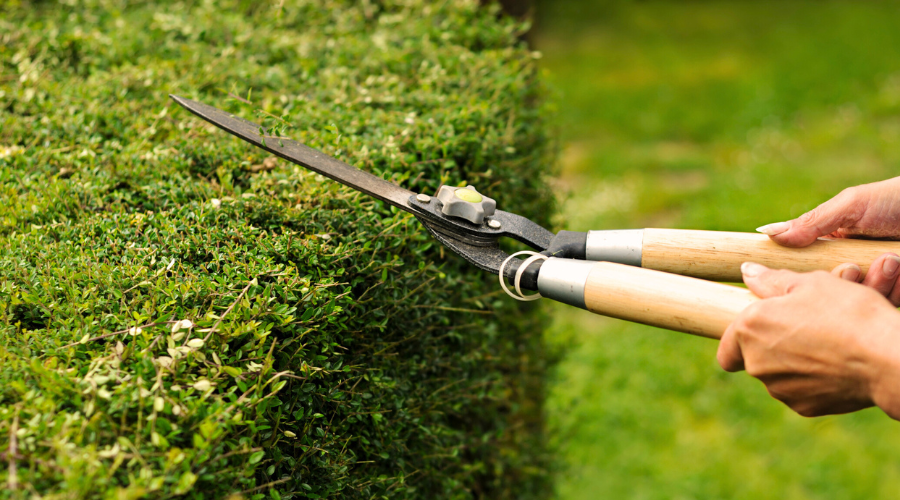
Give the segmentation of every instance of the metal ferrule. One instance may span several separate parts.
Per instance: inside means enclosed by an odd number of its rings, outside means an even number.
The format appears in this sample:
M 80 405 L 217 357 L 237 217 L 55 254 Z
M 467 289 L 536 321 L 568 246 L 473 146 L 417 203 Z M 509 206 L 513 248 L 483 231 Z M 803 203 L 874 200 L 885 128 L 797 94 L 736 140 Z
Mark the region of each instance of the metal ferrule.
M 589 231 L 587 235 L 585 256 L 587 260 L 611 262 L 641 267 L 642 263 L 642 248 L 644 229 L 633 229 L 631 230 L 615 230 Z
M 542 296 L 570 305 L 585 309 L 585 286 L 589 275 L 596 263 L 582 260 L 555 258 L 549 258 L 543 262 L 537 279 L 538 289 Z

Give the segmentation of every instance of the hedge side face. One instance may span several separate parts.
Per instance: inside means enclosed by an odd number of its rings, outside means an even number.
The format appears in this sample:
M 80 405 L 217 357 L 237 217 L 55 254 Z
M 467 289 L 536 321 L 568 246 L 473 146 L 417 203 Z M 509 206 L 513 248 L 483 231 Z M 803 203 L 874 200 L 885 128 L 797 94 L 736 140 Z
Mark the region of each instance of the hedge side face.
M 195 119 L 168 100 L 167 93 L 181 94 L 284 129 L 284 133 L 416 191 L 432 192 L 441 184 L 471 183 L 509 209 L 547 223 L 554 207 L 543 181 L 553 156 L 533 54 L 516 41 L 523 27 L 469 1 L 335 1 L 142 3 L 73 0 L 56 4 L 5 4 L 0 10 L 0 426 L 2 497 L 89 498 L 221 498 L 242 491 L 245 498 L 525 498 L 547 494 L 541 411 L 546 354 L 540 341 L 541 317 L 536 309 L 521 309 L 498 293 L 495 280 L 442 250 L 411 217 L 290 164 L 267 161 L 264 153 Z

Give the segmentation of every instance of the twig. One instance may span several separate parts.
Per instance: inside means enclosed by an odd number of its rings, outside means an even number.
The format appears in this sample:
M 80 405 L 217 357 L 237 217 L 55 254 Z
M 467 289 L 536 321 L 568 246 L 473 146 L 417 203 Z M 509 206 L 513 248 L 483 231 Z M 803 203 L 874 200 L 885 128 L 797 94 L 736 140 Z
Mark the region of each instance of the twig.
M 216 329 L 223 319 L 228 315 L 249 289 L 252 284 L 253 280 L 251 280 L 243 289 L 239 295 L 235 300 L 217 320 L 213 326 L 204 338 L 204 342 L 208 341 L 210 337 L 216 330 Z
M 146 280 L 144 280 L 133 286 L 127 289 L 122 292 L 123 294 L 127 293 L 132 290 L 142 285 L 146 284 L 150 284 L 150 282 Z
M 305 380 L 308 378 L 294 375 L 289 371 L 283 371 L 275 374 L 264 384 L 260 387 L 264 387 L 272 382 L 276 379 L 280 377 L 286 377 L 301 380 Z M 261 370 L 260 373 L 261 375 Z
M 164 334 L 158 334 L 151 343 L 145 350 L 146 351 L 152 351 L 152 350 L 158 341 L 162 336 Z
M 228 91 L 227 95 L 231 97 L 247 104 L 251 104 L 253 103 L 248 100 L 243 98 Z
M 68 344 L 59 348 L 67 348 L 76 345 L 106 338 L 119 334 L 128 332 L 132 329 L 128 327 L 128 329 L 116 331 L 90 338 L 81 343 L 81 341 Z M 161 325 L 174 323 L 174 321 L 167 321 L 163 322 L 160 322 L 138 326 L 132 328 L 150 328 Z
M 495 311 L 488 311 L 472 309 L 461 308 L 441 306 L 437 306 L 423 304 L 419 305 L 408 306 L 412 308 L 435 309 L 440 310 L 455 312 L 471 313 L 489 315 L 493 315 Z
M 287 477 L 271 482 L 246 490 L 240 492 L 241 495 L 244 494 L 256 491 L 279 484 L 287 482 L 291 480 L 291 477 Z
M 265 171 L 274 170 L 278 165 L 276 157 L 272 156 L 264 159 L 261 164 L 253 165 L 249 167 L 249 170 L 254 173 Z
M 250 453 L 253 453 L 257 451 L 261 451 L 262 450 L 261 446 L 248 449 L 244 450 L 235 450 L 224 454 L 210 460 L 210 462 L 215 462 L 232 456 Z

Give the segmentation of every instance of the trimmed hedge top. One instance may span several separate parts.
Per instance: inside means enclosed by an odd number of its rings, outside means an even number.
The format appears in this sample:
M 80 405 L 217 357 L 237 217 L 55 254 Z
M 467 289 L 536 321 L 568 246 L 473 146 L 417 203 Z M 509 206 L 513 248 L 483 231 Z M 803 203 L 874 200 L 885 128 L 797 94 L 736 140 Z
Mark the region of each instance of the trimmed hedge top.
M 510 209 L 546 224 L 554 206 L 543 181 L 553 156 L 533 54 L 516 39 L 525 27 L 476 2 L 368 1 L 225 2 L 143 3 L 72 0 L 59 5 L 0 6 L 0 420 L 2 497 L 85 498 L 222 498 L 234 493 L 249 498 L 396 498 L 543 497 L 548 492 L 541 412 L 543 372 L 547 361 L 540 338 L 543 317 L 531 308 L 526 314 L 496 291 L 495 278 L 475 270 L 437 245 L 412 217 L 262 152 L 196 119 L 168 100 L 168 92 L 184 95 L 284 129 L 290 136 L 418 192 L 469 182 Z

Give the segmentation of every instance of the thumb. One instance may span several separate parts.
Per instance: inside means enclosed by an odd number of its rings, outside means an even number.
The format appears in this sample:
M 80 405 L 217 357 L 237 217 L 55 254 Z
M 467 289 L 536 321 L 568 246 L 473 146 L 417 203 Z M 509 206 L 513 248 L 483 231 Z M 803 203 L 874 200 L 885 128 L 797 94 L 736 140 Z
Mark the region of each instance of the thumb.
M 778 244 L 790 247 L 804 247 L 810 245 L 819 237 L 828 235 L 843 227 L 851 227 L 862 218 L 865 211 L 865 200 L 858 194 L 859 190 L 851 188 L 843 191 L 836 196 L 796 219 L 789 221 L 770 224 L 761 227 L 756 230 L 767 235 Z
M 760 264 L 749 262 L 745 262 L 741 267 L 744 282 L 751 291 L 760 298 L 766 298 L 782 296 L 790 293 L 791 289 L 795 286 L 803 279 L 801 274 L 792 271 L 784 270 L 772 270 Z

